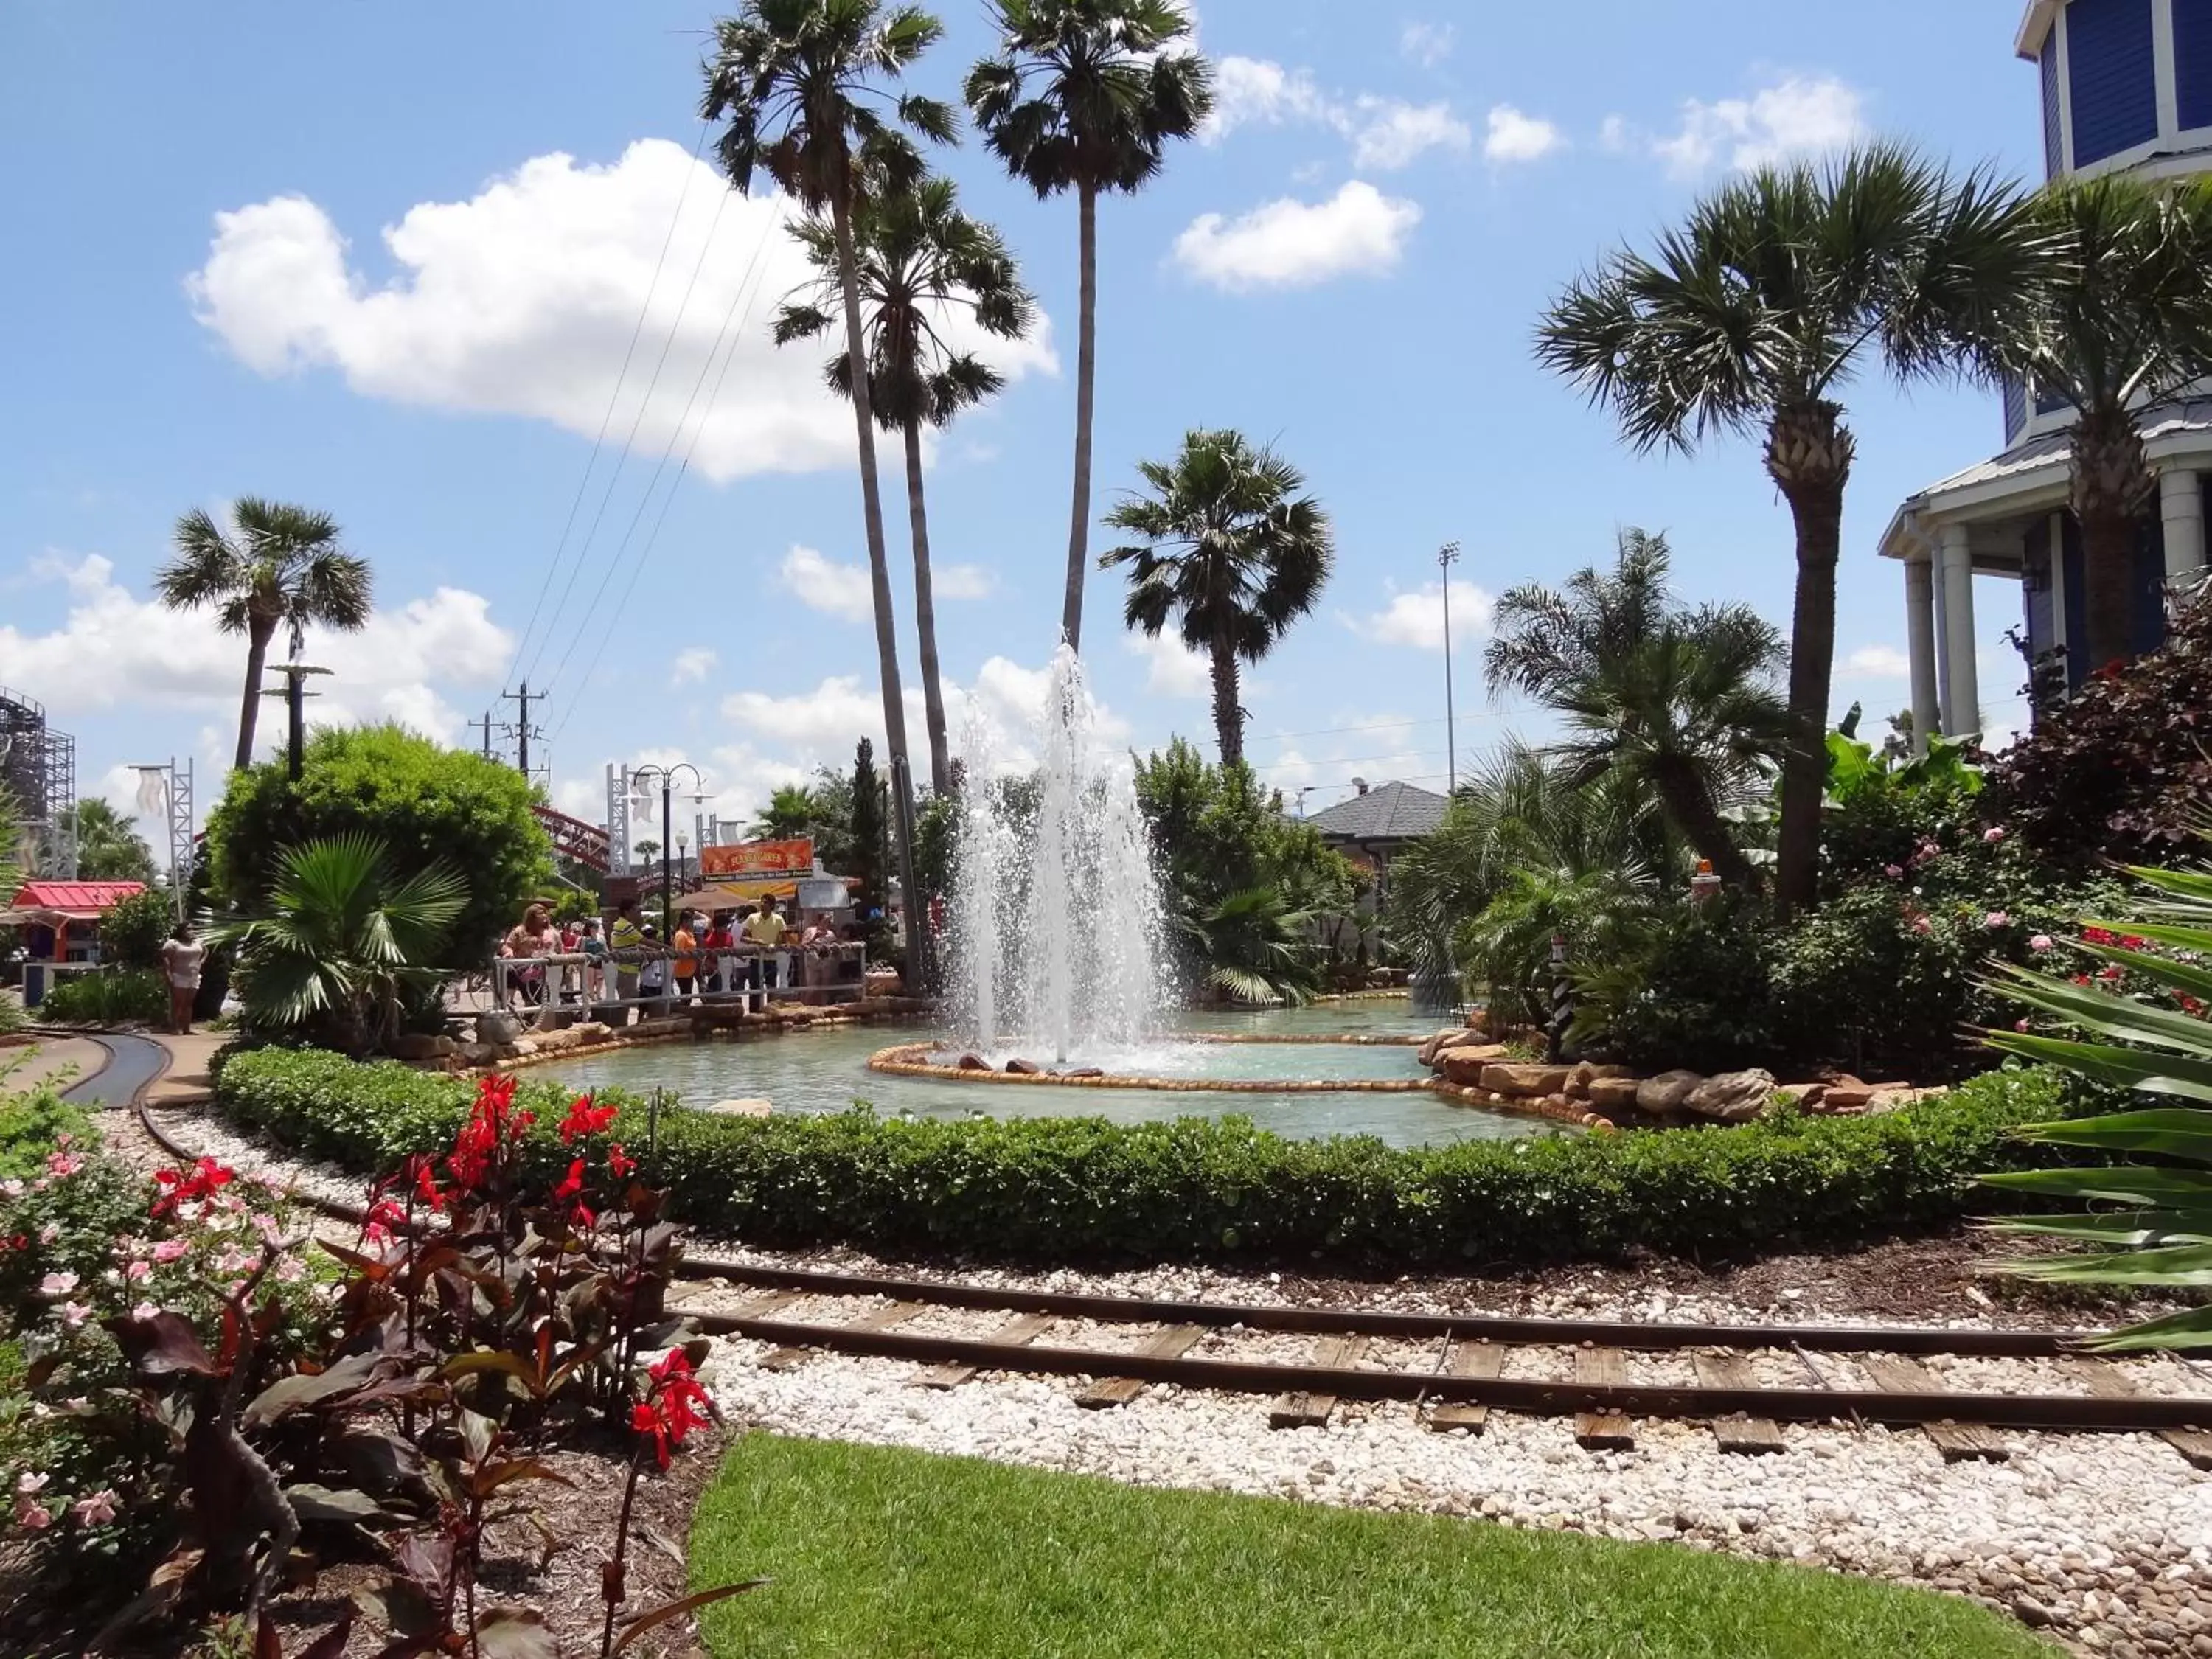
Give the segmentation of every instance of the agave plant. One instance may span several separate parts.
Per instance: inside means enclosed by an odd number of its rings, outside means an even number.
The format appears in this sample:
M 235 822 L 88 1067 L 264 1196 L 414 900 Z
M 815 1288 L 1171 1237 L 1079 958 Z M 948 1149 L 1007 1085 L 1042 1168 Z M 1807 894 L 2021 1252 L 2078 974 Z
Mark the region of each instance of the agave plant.
M 2043 1280 L 2187 1291 L 2212 1285 L 2212 1027 L 2203 1017 L 2212 988 L 2212 871 L 2131 867 L 2128 872 L 2162 897 L 2145 908 L 2143 919 L 2124 925 L 2085 923 L 2081 949 L 2107 965 L 2097 980 L 2066 980 L 2004 965 L 1996 988 L 2087 1035 L 2064 1037 L 2028 1031 L 1991 1033 L 1990 1044 L 2005 1052 L 2059 1066 L 2096 1083 L 2180 1103 L 2026 1127 L 2018 1133 L 2042 1144 L 2146 1156 L 2157 1163 L 2009 1172 L 1983 1177 L 1994 1186 L 2116 1208 L 2008 1218 L 1993 1224 L 2003 1232 L 2054 1237 L 2094 1247 L 2090 1252 L 2014 1264 L 2012 1271 Z M 2114 1349 L 2212 1347 L 2212 1305 L 2135 1324 L 2099 1344 Z M 2161 988 L 2179 1007 L 2128 993 L 2130 979 Z
M 240 953 L 237 986 L 249 1029 L 312 1036 L 355 1053 L 386 1045 L 398 1034 L 403 1009 L 410 1000 L 435 994 L 446 972 L 437 963 L 449 929 L 467 904 L 468 887 L 459 873 L 438 863 L 398 878 L 380 840 L 358 834 L 308 841 L 284 853 L 265 912 L 209 931 L 211 945 L 235 945 Z

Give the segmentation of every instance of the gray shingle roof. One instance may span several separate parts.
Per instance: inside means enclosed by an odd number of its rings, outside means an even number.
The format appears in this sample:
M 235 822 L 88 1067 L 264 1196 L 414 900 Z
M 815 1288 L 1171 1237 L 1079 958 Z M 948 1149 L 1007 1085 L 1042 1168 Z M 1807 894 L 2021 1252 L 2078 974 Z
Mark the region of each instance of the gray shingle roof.
M 1356 842 L 1371 842 L 1413 839 L 1431 833 L 1441 824 L 1448 802 L 1445 796 L 1401 782 L 1390 782 L 1373 788 L 1311 816 L 1306 821 L 1323 835 L 1333 839 Z
M 1949 492 L 2045 469 L 2060 470 L 2067 465 L 2070 449 L 2070 434 L 2064 428 L 2032 437 L 1992 458 L 1965 469 L 1929 486 L 1912 499 L 1917 503 Z M 2188 398 L 2162 404 L 2146 410 L 2138 417 L 2138 426 L 2146 442 L 2171 434 L 2212 430 L 2212 399 Z

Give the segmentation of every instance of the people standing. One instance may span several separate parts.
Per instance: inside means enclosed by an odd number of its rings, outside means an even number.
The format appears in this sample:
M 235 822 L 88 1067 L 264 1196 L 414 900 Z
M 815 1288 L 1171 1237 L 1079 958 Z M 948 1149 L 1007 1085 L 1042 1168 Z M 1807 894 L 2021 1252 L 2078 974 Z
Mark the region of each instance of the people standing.
M 784 919 L 775 911 L 772 896 L 763 896 L 754 914 L 745 923 L 744 932 L 747 942 L 755 948 L 750 968 L 750 983 L 754 991 L 761 993 L 757 1006 L 764 1010 L 769 994 L 780 988 L 776 948 L 781 945 L 785 929 Z
M 523 921 L 509 932 L 501 945 L 501 957 L 523 963 L 512 971 L 511 987 L 520 990 L 524 1002 L 533 1008 L 543 1005 L 546 1000 L 545 969 L 542 958 L 558 953 L 560 942 L 545 905 L 533 902 L 526 908 Z
M 599 917 L 590 917 L 584 921 L 578 948 L 586 960 L 583 972 L 585 998 L 588 1004 L 596 1005 L 605 997 L 605 960 L 607 947 Z
M 177 1035 L 191 1035 L 192 1010 L 200 986 L 206 947 L 197 941 L 188 923 L 179 921 L 160 953 L 170 994 L 170 1030 Z
M 696 956 L 697 942 L 692 926 L 693 919 L 688 915 L 678 915 L 670 945 L 675 954 L 672 963 L 675 993 L 682 1005 L 690 1006 L 695 994 L 698 965 Z
M 714 912 L 700 943 L 705 954 L 702 965 L 702 976 L 708 992 L 725 992 L 736 988 L 738 963 L 732 952 L 736 941 L 726 912 Z
M 665 997 L 668 958 L 659 951 L 658 931 L 654 924 L 648 922 L 641 928 L 644 947 L 653 953 L 640 966 L 639 994 L 647 1000 L 646 1009 L 650 1015 L 665 1014 L 667 1011 Z
M 617 954 L 617 995 L 623 1004 L 620 1023 L 628 1024 L 630 1008 L 640 991 L 641 970 L 635 953 L 643 948 L 647 941 L 637 919 L 637 901 L 634 897 L 620 902 L 610 943 Z

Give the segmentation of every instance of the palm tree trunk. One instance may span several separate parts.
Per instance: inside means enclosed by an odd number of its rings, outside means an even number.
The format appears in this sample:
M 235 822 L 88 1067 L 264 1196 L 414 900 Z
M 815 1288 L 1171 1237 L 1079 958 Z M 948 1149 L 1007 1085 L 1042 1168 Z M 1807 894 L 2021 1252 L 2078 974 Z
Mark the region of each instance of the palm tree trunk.
M 1797 570 L 1793 610 L 1789 681 L 1790 746 L 1784 761 L 1777 882 L 1777 917 L 1783 921 L 1816 902 L 1820 822 L 1828 766 L 1826 738 L 1835 640 L 1836 591 L 1843 500 L 1856 446 L 1837 404 L 1820 400 L 1777 410 L 1770 427 L 1765 466 L 1791 507 L 1796 532 Z
M 1076 429 L 1070 541 L 1063 618 L 1063 638 L 1072 649 L 1079 650 L 1084 587 L 1088 565 L 1087 542 L 1091 508 L 1096 349 L 1097 267 L 1097 190 L 1086 183 L 1079 187 L 1079 300 Z
M 2136 426 L 2124 409 L 2117 406 L 2088 410 L 2076 422 L 2073 432 L 2072 505 L 2082 537 L 2087 666 L 2093 671 L 2134 656 L 2137 550 L 2141 538 L 2138 517 L 2156 487 Z
M 946 723 L 939 677 L 919 422 L 909 418 L 904 424 L 905 461 L 914 566 L 921 672 L 922 678 L 933 792 L 939 795 L 950 794 L 951 784 Z
M 1225 635 L 1218 635 L 1212 642 L 1211 666 L 1215 718 L 1221 766 L 1227 767 L 1243 761 L 1243 715 L 1239 683 L 1240 671 L 1235 651 Z
M 906 919 L 910 989 L 927 981 L 927 939 L 925 908 L 913 882 L 913 798 L 902 688 L 898 666 L 894 605 L 889 575 L 874 431 L 849 201 L 842 190 L 832 200 L 833 227 L 837 244 L 887 744 L 891 757 L 898 859 Z
M 248 623 L 249 648 L 234 766 L 240 770 L 249 767 L 252 761 L 267 652 L 276 628 L 276 621 L 250 615 Z

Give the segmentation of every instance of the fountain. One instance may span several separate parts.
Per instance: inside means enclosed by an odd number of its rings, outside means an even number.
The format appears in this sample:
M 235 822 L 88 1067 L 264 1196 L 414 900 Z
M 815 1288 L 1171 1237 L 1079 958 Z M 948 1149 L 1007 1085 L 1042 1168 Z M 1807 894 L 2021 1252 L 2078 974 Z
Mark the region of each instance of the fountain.
M 989 732 L 973 721 L 965 744 L 969 772 L 956 848 L 956 872 L 951 904 L 950 1008 L 961 1039 L 988 1054 L 1006 1043 L 1034 1044 L 1059 1065 L 1127 1054 L 1158 1036 L 1171 997 L 1160 891 L 1127 750 L 1100 740 L 1097 710 L 1076 653 L 1063 645 L 1054 658 L 1036 736 L 1036 773 L 1000 779 Z

